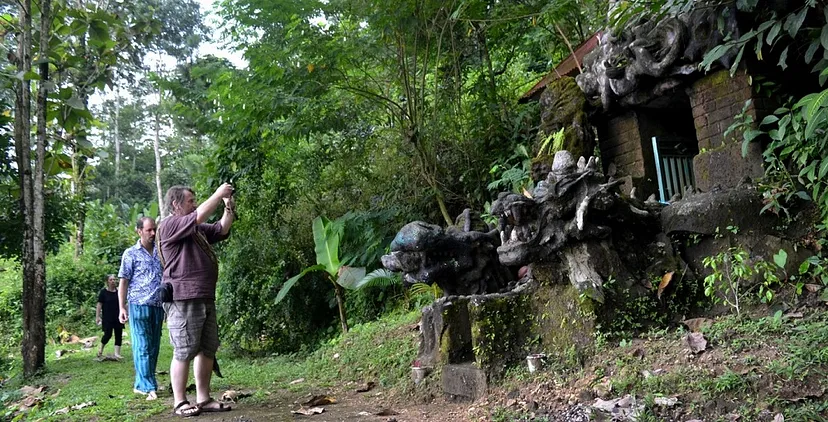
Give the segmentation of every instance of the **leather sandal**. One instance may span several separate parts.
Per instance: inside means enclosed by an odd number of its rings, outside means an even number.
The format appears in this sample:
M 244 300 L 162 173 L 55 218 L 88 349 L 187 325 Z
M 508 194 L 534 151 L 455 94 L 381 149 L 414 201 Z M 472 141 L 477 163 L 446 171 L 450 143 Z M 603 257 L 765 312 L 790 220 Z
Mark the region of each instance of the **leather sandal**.
M 197 416 L 201 414 L 201 408 L 198 406 L 192 406 L 189 401 L 185 400 L 176 405 L 173 411 L 174 415 L 184 418 L 193 417 Z
M 195 405 L 203 412 L 224 412 L 232 410 L 230 406 L 222 402 L 217 401 L 212 398 L 206 400 Z M 217 403 L 219 407 L 204 407 L 213 403 Z

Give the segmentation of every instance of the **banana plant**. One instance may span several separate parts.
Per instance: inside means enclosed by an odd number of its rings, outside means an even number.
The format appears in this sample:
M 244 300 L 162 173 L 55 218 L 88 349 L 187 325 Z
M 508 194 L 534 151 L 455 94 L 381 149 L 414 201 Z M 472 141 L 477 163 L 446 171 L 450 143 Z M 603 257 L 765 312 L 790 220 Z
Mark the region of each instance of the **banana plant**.
M 319 271 L 325 272 L 328 279 L 334 286 L 341 324 L 343 332 L 347 332 L 348 328 L 344 305 L 344 289 L 355 290 L 374 285 L 389 285 L 399 281 L 395 274 L 385 269 L 378 269 L 366 275 L 366 269 L 362 267 L 351 267 L 341 262 L 339 256 L 339 247 L 345 227 L 340 220 L 331 221 L 322 216 L 314 219 L 312 225 L 316 259 L 317 264 L 306 268 L 298 274 L 285 282 L 276 297 L 275 303 L 279 303 L 284 299 L 291 288 L 303 277 L 310 272 Z

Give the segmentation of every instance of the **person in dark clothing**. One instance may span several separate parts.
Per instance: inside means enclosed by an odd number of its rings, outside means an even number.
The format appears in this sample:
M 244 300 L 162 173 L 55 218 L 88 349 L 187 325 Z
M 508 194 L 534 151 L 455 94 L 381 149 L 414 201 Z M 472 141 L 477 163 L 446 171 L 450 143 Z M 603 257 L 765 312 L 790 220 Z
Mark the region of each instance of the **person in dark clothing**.
M 122 335 L 124 326 L 119 320 L 119 315 L 120 309 L 117 288 L 117 277 L 113 274 L 107 275 L 107 280 L 105 288 L 101 289 L 98 295 L 96 310 L 96 324 L 102 326 L 104 334 L 97 354 L 98 358 L 102 357 L 104 347 L 109 341 L 114 333 L 114 357 L 117 359 L 122 359 L 120 354 L 122 342 Z

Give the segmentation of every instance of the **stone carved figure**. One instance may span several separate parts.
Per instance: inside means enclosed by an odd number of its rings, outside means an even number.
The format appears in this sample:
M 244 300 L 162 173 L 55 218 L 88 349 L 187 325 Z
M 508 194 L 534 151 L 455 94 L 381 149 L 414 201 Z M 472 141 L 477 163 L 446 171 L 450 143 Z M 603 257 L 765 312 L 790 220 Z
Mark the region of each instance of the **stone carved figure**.
M 629 24 L 624 30 L 616 31 L 609 30 L 602 35 L 598 47 L 584 58 L 585 72 L 576 77 L 577 84 L 589 98 L 598 97 L 606 110 L 616 101 L 627 106 L 643 104 L 682 85 L 687 76 L 696 72 L 704 54 L 720 43 L 724 34 L 737 34 L 734 5 L 696 8 L 675 18 L 669 18 L 658 21 L 640 20 Z M 733 59 L 733 55 L 726 55 L 718 60 L 727 68 Z M 724 26 L 720 28 L 719 17 Z
M 472 229 L 476 226 L 474 217 L 468 210 L 457 220 L 463 223 L 462 229 L 452 226 L 445 230 L 439 226 L 419 221 L 406 224 L 398 233 L 391 244 L 391 253 L 382 257 L 383 266 L 392 271 L 402 272 L 404 282 L 410 284 L 421 282 L 429 284 L 436 283 L 443 291 L 445 295 L 465 295 L 495 293 L 503 289 L 512 279 L 509 270 L 498 262 L 496 249 L 500 242 L 496 230 L 480 231 Z
M 502 193 L 492 207 L 492 214 L 498 216 L 501 245 L 497 250 L 501 264 L 509 266 L 519 266 L 560 258 L 569 269 L 570 280 L 581 292 L 587 292 L 600 301 L 604 300 L 601 285 L 606 275 L 627 273 L 624 261 L 605 240 L 616 230 L 624 231 L 640 228 L 648 232 L 658 232 L 658 205 L 633 204 L 633 201 L 621 198 L 616 189 L 622 180 L 606 180 L 595 157 L 578 161 L 566 150 L 555 154 L 551 171 L 545 180 L 539 183 L 532 193 L 532 198 L 510 193 Z

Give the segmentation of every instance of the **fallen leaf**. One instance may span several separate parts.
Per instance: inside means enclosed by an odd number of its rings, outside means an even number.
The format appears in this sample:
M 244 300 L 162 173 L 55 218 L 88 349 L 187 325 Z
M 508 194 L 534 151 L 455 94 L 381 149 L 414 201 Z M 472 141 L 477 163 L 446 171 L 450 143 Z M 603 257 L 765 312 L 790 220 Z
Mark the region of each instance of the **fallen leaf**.
M 371 382 L 367 382 L 364 386 L 356 390 L 356 392 L 360 392 L 360 393 L 369 391 L 375 387 L 375 384 L 372 380 Z
M 389 408 L 385 409 L 384 409 L 377 413 L 376 412 L 376 416 L 390 416 L 399 415 L 399 413 Z
M 30 386 L 25 386 L 21 387 L 19 391 L 20 391 L 22 395 L 28 395 L 39 394 L 43 392 L 44 392 L 47 387 L 45 386 L 40 386 L 36 387 Z
M 301 378 L 294 380 L 289 383 L 291 385 L 293 385 L 304 382 L 305 380 L 304 378 Z
M 308 401 L 302 404 L 302 406 L 307 406 L 312 407 L 325 405 L 330 404 L 334 404 L 338 402 L 335 398 L 323 395 L 316 395 Z
M 814 293 L 818 291 L 822 288 L 822 286 L 814 284 L 805 284 L 804 286 L 806 290 L 807 290 L 812 293 Z
M 693 318 L 682 321 L 688 328 L 692 332 L 701 332 L 704 328 L 708 327 L 713 324 L 714 321 L 712 319 L 704 318 Z
M 632 356 L 637 358 L 642 359 L 646 356 L 646 351 L 640 348 L 636 348 L 632 353 Z
M 692 353 L 697 354 L 705 350 L 707 345 L 707 341 L 701 333 L 689 333 L 684 339 L 685 345 L 689 348 Z
M 664 397 L 657 397 L 654 399 L 654 403 L 661 406 L 670 407 L 674 406 L 679 403 L 678 402 L 678 398 L 676 397 L 672 397 L 668 398 Z
M 63 343 L 69 344 L 73 344 L 78 343 L 82 340 L 76 335 L 72 335 L 68 337 Z
M 43 398 L 34 396 L 26 397 L 20 404 L 19 409 L 21 411 L 26 411 L 37 406 L 38 405 L 43 402 Z
M 663 275 L 663 276 L 660 283 L 659 284 L 657 293 L 657 297 L 660 301 L 661 296 L 663 292 L 669 285 L 673 277 L 674 273 L 675 272 L 671 271 Z
M 773 422 L 784 422 L 785 420 L 784 415 L 780 413 L 779 413 L 775 415 Z
M 320 407 L 314 407 L 309 409 L 301 408 L 292 412 L 290 413 L 304 415 L 308 416 L 316 414 L 320 414 L 324 412 L 324 408 Z
M 79 410 L 87 407 L 91 407 L 96 405 L 96 402 L 92 401 L 88 401 L 90 402 L 85 402 L 72 406 L 71 407 L 72 410 Z
M 239 399 L 252 396 L 252 393 L 248 392 L 233 390 L 227 390 L 222 394 L 221 399 L 223 401 L 228 401 L 237 402 Z
M 802 312 L 793 312 L 785 315 L 786 317 L 791 318 L 803 318 L 803 316 L 804 316 Z

